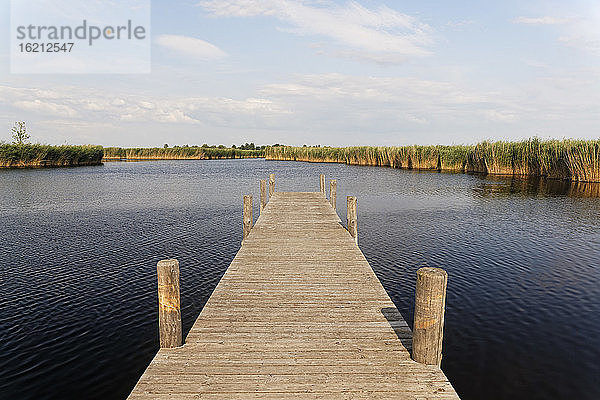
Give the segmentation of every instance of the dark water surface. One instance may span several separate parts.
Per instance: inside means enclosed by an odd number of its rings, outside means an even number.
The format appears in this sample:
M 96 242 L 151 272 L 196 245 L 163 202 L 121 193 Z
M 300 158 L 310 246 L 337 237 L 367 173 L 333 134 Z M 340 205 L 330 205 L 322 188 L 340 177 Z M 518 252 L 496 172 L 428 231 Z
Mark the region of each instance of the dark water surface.
M 0 399 L 125 399 L 158 349 L 155 262 L 168 256 L 180 259 L 184 331 L 188 331 L 240 246 L 242 194 L 253 194 L 257 206 L 259 195 L 258 179 L 275 171 L 278 190 L 318 190 L 318 173 L 338 179 L 338 213 L 345 219 L 345 195 L 359 196 L 359 245 L 406 320 L 412 322 L 415 271 L 421 266 L 440 266 L 449 272 L 443 368 L 463 399 L 600 399 L 600 186 L 455 174 L 422 173 L 383 168 L 254 160 L 170 161 L 132 163 L 108 163 L 103 166 L 70 169 L 0 170 Z

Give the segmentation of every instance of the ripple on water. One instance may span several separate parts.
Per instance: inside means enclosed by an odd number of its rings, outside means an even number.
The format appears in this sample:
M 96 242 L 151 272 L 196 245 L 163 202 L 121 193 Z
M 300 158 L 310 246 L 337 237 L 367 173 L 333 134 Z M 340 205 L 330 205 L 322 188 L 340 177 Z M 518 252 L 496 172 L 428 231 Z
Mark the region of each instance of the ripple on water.
M 1 171 L 0 185 L 0 290 L 4 295 L 0 308 L 0 392 L 6 399 L 88 399 L 125 398 L 158 348 L 156 309 L 156 261 L 173 256 L 180 260 L 184 332 L 190 327 L 239 248 L 241 195 L 250 193 L 258 200 L 258 178 L 275 171 L 279 190 L 318 190 L 318 173 L 338 179 L 338 199 L 351 194 L 359 198 L 359 239 L 361 248 L 404 317 L 412 322 L 415 271 L 422 266 L 442 266 L 449 274 L 443 367 L 463 399 L 599 399 L 600 334 L 600 273 L 597 261 L 600 255 L 600 200 L 589 194 L 600 192 L 593 187 L 455 174 L 442 174 L 340 165 L 241 160 L 138 163 L 111 163 L 99 168 Z M 338 214 L 345 216 L 345 203 L 338 200 Z

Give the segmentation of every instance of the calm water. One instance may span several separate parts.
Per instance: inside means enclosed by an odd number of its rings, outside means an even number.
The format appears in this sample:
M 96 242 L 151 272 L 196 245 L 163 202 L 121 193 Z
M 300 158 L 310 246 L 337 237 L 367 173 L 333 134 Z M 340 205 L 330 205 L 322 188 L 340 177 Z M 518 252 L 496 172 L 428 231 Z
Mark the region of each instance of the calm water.
M 253 194 L 257 204 L 259 179 L 275 171 L 279 190 L 318 190 L 318 173 L 338 179 L 338 214 L 345 216 L 345 195 L 358 195 L 360 246 L 406 320 L 412 321 L 415 270 L 423 266 L 441 266 L 449 273 L 443 368 L 463 399 L 600 399 L 600 186 L 410 171 L 328 164 L 235 160 L 120 163 L 72 169 L 24 170 L 0 170 L 0 399 L 124 399 L 158 349 L 155 266 L 160 258 L 177 257 L 181 263 L 184 331 L 188 330 L 240 246 L 242 194 Z

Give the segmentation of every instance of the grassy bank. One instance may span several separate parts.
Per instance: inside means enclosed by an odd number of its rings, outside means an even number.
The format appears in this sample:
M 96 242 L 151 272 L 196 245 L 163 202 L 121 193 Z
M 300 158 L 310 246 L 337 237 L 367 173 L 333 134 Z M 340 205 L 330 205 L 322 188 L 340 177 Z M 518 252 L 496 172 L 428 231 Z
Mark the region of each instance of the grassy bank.
M 507 175 L 542 176 L 554 179 L 561 179 L 585 182 L 600 182 L 600 140 L 548 140 L 530 139 L 525 141 L 515 142 L 484 142 L 474 145 L 446 146 L 361 147 L 334 148 L 326 147 L 271 147 L 266 149 L 265 158 L 272 160 L 294 160 L 299 161 L 344 163 L 352 165 L 385 166 L 397 168 L 443 171 L 472 172 Z
M 117 160 L 121 159 L 136 160 L 167 160 L 190 159 L 229 159 L 252 158 L 262 157 L 264 151 L 258 150 L 246 150 L 227 148 L 181 147 L 165 148 L 129 148 L 107 147 L 104 150 L 104 159 L 109 160 Z
M 0 144 L 0 167 L 9 168 L 38 167 L 81 166 L 84 165 L 98 165 L 102 163 L 103 149 L 101 146 L 92 146 L 88 145 L 82 146 L 55 146 L 35 144 Z

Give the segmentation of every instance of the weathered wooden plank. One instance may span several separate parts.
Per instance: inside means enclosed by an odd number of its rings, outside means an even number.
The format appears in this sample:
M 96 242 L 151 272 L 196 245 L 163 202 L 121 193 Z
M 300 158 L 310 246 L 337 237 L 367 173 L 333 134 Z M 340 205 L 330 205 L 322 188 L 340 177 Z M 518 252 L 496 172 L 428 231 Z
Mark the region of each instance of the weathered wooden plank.
M 148 399 L 165 400 L 197 400 L 198 398 L 216 400 L 228 399 L 245 400 L 254 400 L 258 399 L 271 400 L 287 400 L 308 399 L 331 400 L 361 400 L 365 399 L 374 400 L 387 400 L 391 399 L 398 400 L 425 399 L 457 399 L 452 388 L 441 388 L 432 396 L 410 392 L 403 393 L 396 390 L 392 391 L 357 391 L 351 390 L 337 393 L 315 391 L 310 393 L 283 393 L 274 391 L 264 392 L 226 392 L 212 393 L 208 392 L 202 393 L 201 397 L 196 393 L 162 393 L 150 392 L 146 393 L 144 398 Z M 446 389 L 448 393 L 443 392 Z
M 274 192 L 242 244 L 241 248 L 208 301 L 188 335 L 184 347 L 160 350 L 130 395 L 129 399 L 367 399 L 458 399 L 454 390 L 439 367 L 416 363 L 410 357 L 412 332 L 392 302 L 351 235 L 341 225 L 336 211 L 320 192 L 285 193 Z
M 159 316 L 159 339 L 161 348 L 172 348 L 182 346 L 182 326 L 180 306 L 180 286 L 179 277 L 180 273 L 178 261 L 174 259 L 160 260 L 157 265 Z
M 443 328 L 445 304 L 447 280 L 447 273 L 443 270 L 438 268 L 424 267 L 417 270 L 417 285 L 416 290 L 414 320 L 415 338 L 413 358 L 416 362 L 440 366 L 442 357 L 442 348 Z
M 266 207 L 267 201 L 267 187 L 266 180 L 260 180 L 260 212 L 262 213 L 264 208 Z
M 275 176 L 274 174 L 270 174 L 269 179 L 269 197 L 270 199 L 273 195 L 275 191 Z
M 243 200 L 243 241 L 247 238 L 252 228 L 253 219 L 252 212 L 252 196 L 248 195 L 244 195 Z
M 336 208 L 337 188 L 337 180 L 330 180 L 330 203 L 333 209 L 335 210 Z

